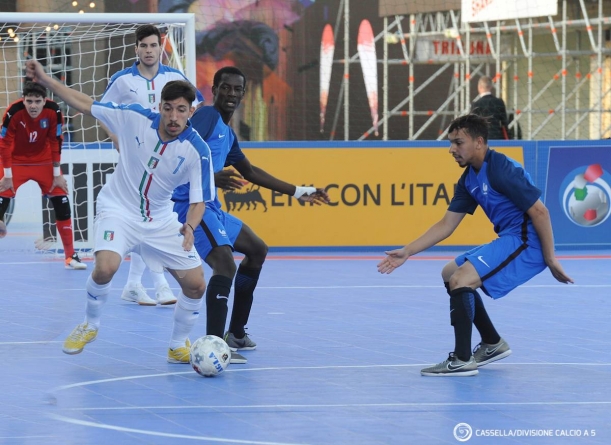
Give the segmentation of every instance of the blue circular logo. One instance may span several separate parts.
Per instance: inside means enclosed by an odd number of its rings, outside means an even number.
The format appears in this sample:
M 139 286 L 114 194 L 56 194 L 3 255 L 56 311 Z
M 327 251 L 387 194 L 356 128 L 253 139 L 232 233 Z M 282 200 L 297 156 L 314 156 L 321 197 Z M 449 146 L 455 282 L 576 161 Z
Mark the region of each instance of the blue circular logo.
M 611 214 L 610 208 L 611 190 L 611 174 L 603 169 L 600 164 L 593 164 L 579 167 L 570 172 L 563 181 L 560 187 L 560 202 L 565 215 L 574 223 L 582 227 L 594 227 L 603 223 Z

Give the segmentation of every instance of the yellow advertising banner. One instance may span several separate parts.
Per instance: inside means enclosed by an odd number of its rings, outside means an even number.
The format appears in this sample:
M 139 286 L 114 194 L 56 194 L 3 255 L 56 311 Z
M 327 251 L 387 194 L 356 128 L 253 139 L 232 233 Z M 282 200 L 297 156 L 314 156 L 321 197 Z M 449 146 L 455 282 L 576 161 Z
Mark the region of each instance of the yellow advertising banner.
M 243 150 L 252 164 L 283 180 L 298 185 L 326 188 L 331 200 L 330 205 L 317 206 L 300 202 L 294 198 L 248 184 L 239 191 L 227 193 L 219 190 L 219 197 L 225 210 L 244 221 L 271 247 L 397 246 L 405 244 L 421 234 L 443 216 L 453 195 L 454 187 L 463 171 L 448 152 L 448 147 L 397 148 L 377 147 L 360 148 L 356 146 L 348 148 L 248 148 Z M 440 245 L 478 245 L 494 239 L 495 235 L 491 224 L 479 207 L 473 216 L 467 215 L 456 232 Z M 503 147 L 498 150 L 523 164 L 523 147 Z

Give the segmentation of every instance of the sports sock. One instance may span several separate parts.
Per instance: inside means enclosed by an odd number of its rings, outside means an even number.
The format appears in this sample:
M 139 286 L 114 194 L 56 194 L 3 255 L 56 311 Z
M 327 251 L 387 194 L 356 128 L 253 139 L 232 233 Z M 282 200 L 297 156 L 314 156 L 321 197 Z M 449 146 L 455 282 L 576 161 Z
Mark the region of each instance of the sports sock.
M 111 283 L 100 285 L 94 282 L 90 274 L 86 283 L 87 298 L 86 315 L 85 322 L 89 325 L 99 328 L 102 309 L 106 302 L 111 288 Z
M 223 339 L 228 310 L 228 300 L 232 282 L 231 278 L 221 275 L 213 275 L 210 279 L 207 285 L 206 296 L 206 306 L 207 318 L 206 331 L 207 335 L 215 335 Z
M 475 291 L 471 288 L 463 287 L 450 291 L 450 313 L 451 323 L 454 328 L 455 338 L 455 348 L 454 353 L 461 361 L 468 361 L 472 355 L 471 346 L 471 341 L 472 329 L 475 307 Z
M 234 299 L 230 323 L 229 330 L 236 338 L 243 338 L 245 334 L 245 329 L 251 310 L 254 298 L 254 291 L 257 285 L 261 268 L 250 268 L 240 265 L 236 273 Z
M 139 254 L 132 252 L 131 257 L 129 273 L 128 278 L 128 283 L 142 283 L 142 277 L 144 273 L 146 266 L 145 262 Z
M 169 284 L 165 276 L 164 272 L 155 272 L 151 270 L 150 269 L 150 273 L 153 280 L 155 289 L 158 290 L 163 286 L 165 285 L 169 287 Z
M 478 331 L 479 332 L 483 342 L 489 344 L 495 344 L 499 342 L 501 337 L 496 330 L 489 317 L 486 310 L 481 297 L 477 290 L 473 290 L 475 297 L 475 310 L 473 322 Z M 444 282 L 444 286 L 450 296 L 449 284 L 450 283 Z
M 192 299 L 185 296 L 181 291 L 178 296 L 174 311 L 173 326 L 169 348 L 173 349 L 184 346 L 187 338 L 196 322 L 199 317 L 200 310 L 203 303 L 202 299 Z
M 72 223 L 70 218 L 65 220 L 56 220 L 56 226 L 63 245 L 66 259 L 71 258 L 74 253 L 73 236 Z

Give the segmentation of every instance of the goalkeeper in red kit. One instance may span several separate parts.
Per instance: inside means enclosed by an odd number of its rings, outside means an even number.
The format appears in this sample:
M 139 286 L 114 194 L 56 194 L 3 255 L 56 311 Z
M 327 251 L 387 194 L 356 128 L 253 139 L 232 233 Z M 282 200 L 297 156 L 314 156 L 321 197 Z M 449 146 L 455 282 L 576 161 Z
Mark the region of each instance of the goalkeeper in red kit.
M 0 163 L 3 167 L 0 171 L 0 239 L 7 235 L 7 231 L 4 216 L 19 187 L 30 180 L 37 182 L 41 189 L 42 194 L 50 200 L 54 209 L 57 229 L 64 248 L 66 269 L 82 270 L 87 268 L 74 251 L 73 234 L 67 183 L 60 170 L 63 115 L 58 105 L 54 101 L 46 99 L 46 88 L 34 82 L 25 82 L 23 90 L 23 98 L 11 104 L 5 112 L 0 130 Z

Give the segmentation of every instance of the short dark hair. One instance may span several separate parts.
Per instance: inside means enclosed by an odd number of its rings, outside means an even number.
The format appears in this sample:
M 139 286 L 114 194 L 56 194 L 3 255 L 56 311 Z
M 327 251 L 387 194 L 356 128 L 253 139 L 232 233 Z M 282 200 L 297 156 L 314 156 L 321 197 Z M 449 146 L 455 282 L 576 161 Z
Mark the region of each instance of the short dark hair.
M 478 137 L 482 137 L 485 143 L 488 141 L 488 133 L 489 123 L 487 118 L 472 114 L 467 114 L 453 120 L 449 126 L 448 133 L 458 130 L 463 129 L 471 138 L 475 139 Z
M 195 88 L 192 84 L 187 81 L 179 80 L 175 80 L 167 83 L 162 90 L 161 95 L 161 100 L 165 102 L 175 100 L 179 98 L 183 98 L 191 104 L 195 101 L 196 96 L 196 92 Z
M 161 44 L 161 34 L 159 30 L 156 26 L 150 24 L 146 24 L 138 27 L 135 32 L 136 41 L 136 45 L 138 45 L 140 41 L 152 35 L 157 35 L 159 44 Z
M 213 80 L 213 86 L 217 86 L 221 83 L 223 75 L 228 74 L 240 75 L 243 79 L 243 86 L 246 87 L 246 77 L 242 71 L 238 68 L 233 66 L 227 66 L 218 70 L 215 74 Z
M 43 98 L 43 99 L 47 97 L 47 91 L 43 86 L 38 83 L 30 81 L 26 81 L 23 87 L 23 97 L 30 96 L 38 96 Z

